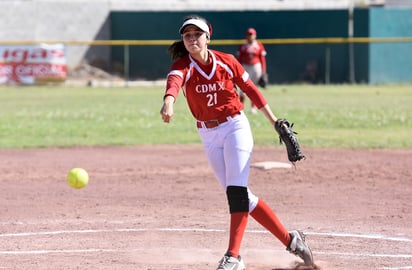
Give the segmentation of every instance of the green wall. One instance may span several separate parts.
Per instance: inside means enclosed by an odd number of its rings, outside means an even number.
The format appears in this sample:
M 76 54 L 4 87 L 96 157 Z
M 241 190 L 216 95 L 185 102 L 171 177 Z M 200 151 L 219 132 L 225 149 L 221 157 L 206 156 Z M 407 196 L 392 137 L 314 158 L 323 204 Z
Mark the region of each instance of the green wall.
M 178 30 L 183 18 L 190 14 L 198 14 L 208 19 L 213 24 L 213 32 L 212 39 L 243 39 L 245 30 L 250 27 L 256 28 L 258 33 L 258 39 L 287 38 L 348 37 L 348 10 L 313 10 L 309 11 L 250 11 L 246 12 L 236 11 L 212 12 L 112 12 L 110 17 L 112 40 L 176 40 L 180 38 Z M 330 66 L 329 79 L 330 83 L 344 83 L 349 81 L 349 44 L 309 44 L 275 45 L 266 44 L 268 69 L 270 83 L 285 83 L 298 82 L 303 80 L 306 68 L 314 62 L 317 66 L 314 82 L 325 82 L 326 67 Z M 382 44 L 354 43 L 355 61 L 355 76 L 356 82 L 382 82 L 404 80 L 410 80 L 411 64 L 411 44 Z M 389 10 L 381 8 L 356 9 L 354 15 L 354 37 L 412 36 L 412 10 Z M 130 79 L 161 79 L 166 77 L 171 61 L 167 51 L 167 46 L 130 46 Z M 124 50 L 122 46 L 112 46 L 112 58 L 113 66 L 123 67 Z M 236 55 L 237 45 L 213 46 L 209 48 L 225 51 Z M 326 58 L 328 51 L 330 57 Z
M 370 75 L 370 83 L 382 83 L 399 82 L 401 83 L 412 82 L 412 43 L 375 43 L 370 45 L 369 57 Z M 412 9 L 390 9 L 374 8 L 370 10 L 370 37 L 412 37 Z
M 153 39 L 163 40 L 172 39 L 179 39 L 178 29 L 181 24 L 183 17 L 189 14 L 198 14 L 208 19 L 213 24 L 213 34 L 212 39 L 243 39 L 245 30 L 250 27 L 256 28 L 258 32 L 258 38 L 290 38 L 313 37 L 341 37 L 347 35 L 347 11 L 337 10 L 329 11 L 288 11 L 222 12 L 111 12 L 111 25 L 112 39 L 138 40 Z M 331 56 L 331 82 L 343 82 L 347 80 L 348 75 L 347 52 L 347 44 L 338 44 L 327 46 L 323 44 L 315 45 L 266 45 L 269 78 L 271 83 L 284 83 L 300 81 L 307 64 L 314 61 L 318 64 L 318 71 L 317 80 L 322 81 L 324 77 L 325 58 L 326 48 L 330 48 Z M 130 51 L 130 77 L 149 79 L 166 78 L 171 62 L 167 50 L 167 46 L 131 46 Z M 123 46 L 112 46 L 112 61 L 121 66 L 123 62 Z M 236 54 L 237 46 L 211 46 L 210 48 L 224 51 L 232 54 Z
M 355 64 L 354 68 L 355 72 L 355 81 L 359 83 L 369 83 L 369 43 L 356 43 L 352 46 L 354 46 L 354 60 Z M 370 37 L 369 30 L 369 9 L 356 9 L 354 15 L 354 37 Z

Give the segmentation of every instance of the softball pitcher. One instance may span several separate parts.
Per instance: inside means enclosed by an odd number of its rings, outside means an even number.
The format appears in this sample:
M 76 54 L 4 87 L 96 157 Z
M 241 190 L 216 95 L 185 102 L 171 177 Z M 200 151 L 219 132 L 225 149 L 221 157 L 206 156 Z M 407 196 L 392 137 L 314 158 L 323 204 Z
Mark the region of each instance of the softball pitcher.
M 188 16 L 183 22 L 179 30 L 182 39 L 175 42 L 168 48 L 174 62 L 171 66 L 167 79 L 166 88 L 160 113 L 164 122 L 168 123 L 172 120 L 174 113 L 174 104 L 181 88 L 186 98 L 190 110 L 196 120 L 196 125 L 209 162 L 217 178 L 225 192 L 229 206 L 230 218 L 230 231 L 228 247 L 217 268 L 219 270 L 246 270 L 243 260 L 239 254 L 249 215 L 268 230 L 284 244 L 289 251 L 303 259 L 304 263 L 309 266 L 313 266 L 312 252 L 305 242 L 303 234 L 299 231 L 288 232 L 274 213 L 264 201 L 253 194 L 248 186 L 248 181 L 253 143 L 252 132 L 247 118 L 243 111 L 244 105 L 240 102 L 236 87 L 240 88 L 256 105 L 273 126 L 277 119 L 271 110 L 264 97 L 250 79 L 248 74 L 234 56 L 217 51 L 207 49 L 212 33 L 212 27 L 205 19 L 198 16 Z

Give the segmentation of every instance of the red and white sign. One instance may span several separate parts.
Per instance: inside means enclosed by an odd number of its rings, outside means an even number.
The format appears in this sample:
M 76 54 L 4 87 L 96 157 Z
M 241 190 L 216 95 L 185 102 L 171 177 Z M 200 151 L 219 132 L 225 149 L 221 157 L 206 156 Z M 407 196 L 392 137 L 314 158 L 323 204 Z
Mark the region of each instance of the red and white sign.
M 65 50 L 63 44 L 55 44 L 51 45 L 45 44 L 38 44 L 40 45 L 4 46 L 0 46 L 0 84 L 34 84 L 40 82 L 60 82 L 65 80 L 67 75 Z

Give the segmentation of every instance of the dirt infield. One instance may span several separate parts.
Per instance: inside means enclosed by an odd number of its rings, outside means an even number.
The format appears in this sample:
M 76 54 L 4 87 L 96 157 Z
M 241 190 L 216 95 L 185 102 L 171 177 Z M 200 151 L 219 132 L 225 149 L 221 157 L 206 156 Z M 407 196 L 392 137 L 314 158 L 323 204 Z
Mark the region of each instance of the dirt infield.
M 35 150 L 0 150 L 1 189 L 0 194 L 0 269 L 113 269 L 164 270 L 214 269 L 226 248 L 228 235 L 228 219 L 226 199 L 208 165 L 201 146 L 164 145 L 160 146 L 39 149 Z M 308 159 L 298 164 L 297 169 L 251 170 L 250 186 L 253 192 L 267 201 L 275 210 L 288 229 L 301 229 L 305 231 L 317 264 L 323 269 L 412 269 L 412 150 L 361 150 L 305 149 Z M 241 253 L 249 270 L 293 269 L 296 258 L 285 251 L 281 243 L 263 230 L 254 220 L 250 218 Z M 90 184 L 82 190 L 71 189 L 65 182 L 67 170 L 77 166 L 85 168 L 90 173 Z M 256 147 L 253 161 L 287 161 L 284 147 Z

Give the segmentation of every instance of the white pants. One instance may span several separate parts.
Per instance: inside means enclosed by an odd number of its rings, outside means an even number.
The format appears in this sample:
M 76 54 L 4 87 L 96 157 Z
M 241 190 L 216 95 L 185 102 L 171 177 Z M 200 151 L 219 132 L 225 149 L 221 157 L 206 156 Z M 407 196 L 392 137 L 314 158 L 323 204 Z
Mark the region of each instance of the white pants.
M 263 74 L 262 67 L 262 66 L 260 62 L 252 65 L 244 64 L 243 65 L 243 66 L 245 70 L 249 75 L 250 78 L 255 85 L 258 86 L 258 82 L 260 78 L 261 78 Z M 238 88 L 239 95 L 245 97 L 245 94 L 239 89 Z
M 243 66 L 245 70 L 249 75 L 250 78 L 254 84 L 257 84 L 259 80 L 262 76 L 263 75 L 262 66 L 260 62 L 252 65 L 244 64 L 243 65 Z
M 249 122 L 245 115 L 242 111 L 241 114 L 234 117 L 229 117 L 228 121 L 213 129 L 201 128 L 198 129 L 209 163 L 222 187 L 226 191 L 227 186 L 237 186 L 248 187 L 248 182 L 253 144 L 253 138 Z M 249 204 L 249 213 L 257 206 L 258 199 L 248 188 Z

